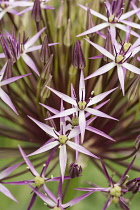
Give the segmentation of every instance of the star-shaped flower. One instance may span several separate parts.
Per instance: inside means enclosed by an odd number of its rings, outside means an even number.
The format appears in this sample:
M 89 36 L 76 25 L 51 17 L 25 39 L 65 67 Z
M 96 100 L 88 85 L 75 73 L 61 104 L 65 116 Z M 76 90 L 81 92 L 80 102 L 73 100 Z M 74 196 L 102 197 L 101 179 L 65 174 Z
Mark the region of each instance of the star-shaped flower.
M 118 1 L 114 0 L 113 0 L 111 4 L 110 4 L 108 0 L 106 0 L 105 4 L 107 16 L 105 16 L 99 13 L 94 10 L 90 9 L 91 14 L 92 14 L 97 17 L 100 18 L 106 22 L 104 23 L 102 23 L 93 27 L 78 35 L 77 36 L 77 37 L 93 33 L 105 28 L 108 27 L 110 28 L 110 31 L 112 39 L 113 41 L 116 37 L 116 28 L 120 29 L 126 32 L 128 32 L 127 26 L 125 26 L 119 23 L 123 23 L 125 24 L 135 28 L 140 29 L 140 25 L 130 21 L 124 20 L 130 17 L 140 11 L 140 8 L 136 9 L 133 10 L 123 14 L 123 3 L 121 0 L 118 4 Z M 139 36 L 140 35 L 133 31 L 129 32 L 134 36 L 139 37 Z M 88 9 L 88 8 L 82 5 L 78 4 L 80 7 L 87 11 Z
M 137 67 L 131 64 L 127 63 L 127 61 L 128 59 L 133 57 L 134 55 L 140 51 L 140 46 L 137 46 L 140 39 L 139 39 L 131 46 L 129 42 L 127 47 L 127 45 L 123 45 L 120 49 L 120 47 L 116 41 L 114 47 L 115 48 L 114 53 L 116 55 L 112 55 L 111 53 L 101 46 L 88 40 L 89 39 L 84 39 L 87 41 L 103 54 L 105 56 L 109 58 L 112 62 L 105 65 L 101 67 L 96 71 L 84 79 L 89 79 L 93 77 L 98 76 L 102 74 L 107 72 L 116 66 L 117 68 L 117 72 L 121 87 L 123 95 L 125 94 L 124 87 L 125 73 L 125 69 L 127 69 L 134 73 L 139 74 L 140 74 L 140 69 Z M 127 50 L 123 49 L 124 47 L 128 49 Z
M 79 123 L 81 135 L 82 143 L 84 139 L 85 130 L 86 126 L 86 112 L 91 114 L 97 116 L 110 119 L 116 120 L 118 120 L 102 112 L 95 108 L 88 108 L 91 106 L 95 104 L 96 104 L 102 100 L 112 92 L 117 88 L 115 88 L 113 89 L 98 95 L 93 97 L 91 97 L 87 100 L 85 100 L 85 85 L 83 71 L 81 70 L 80 82 L 79 87 L 79 101 L 75 93 L 73 88 L 73 90 L 72 97 L 70 97 L 49 87 L 47 86 L 49 89 L 59 97 L 72 105 L 72 108 L 65 110 L 51 117 L 50 117 L 46 119 L 51 119 L 60 117 L 64 117 L 70 115 L 74 113 L 77 113 L 77 115 L 79 118 Z
M 0 98 L 14 111 L 18 116 L 18 113 L 12 102 L 10 98 L 7 94 L 2 88 L 2 86 L 15 82 L 15 81 L 27 76 L 31 74 L 31 73 L 24 75 L 13 77 L 3 80 L 2 81 L 5 71 L 6 71 L 7 63 L 5 63 L 5 64 L 0 72 Z
M 80 145 L 71 141 L 71 139 L 77 136 L 80 132 L 81 131 L 77 128 L 75 128 L 71 130 L 67 129 L 66 124 L 64 120 L 63 121 L 60 125 L 60 131 L 58 132 L 53 128 L 29 116 L 28 117 L 33 121 L 43 130 L 49 135 L 52 137 L 47 143 L 34 152 L 29 155 L 30 156 L 42 153 L 56 147 L 59 147 L 60 150 L 59 155 L 60 166 L 62 178 L 62 182 L 64 180 L 64 176 L 67 163 L 67 154 L 66 147 L 67 145 L 73 149 L 82 153 L 98 159 L 100 159 L 99 158 Z
M 35 188 L 33 188 L 30 184 L 29 186 L 34 192 L 35 193 L 43 200 L 50 209 L 57 210 L 63 210 L 68 208 L 74 205 L 82 200 L 91 194 L 93 193 L 91 192 L 89 192 L 81 196 L 75 198 L 68 202 L 64 204 L 62 202 L 62 181 L 60 180 L 58 188 L 58 197 L 54 199 L 54 198 L 51 197 L 51 199 L 47 196 L 40 192 Z
M 45 183 L 47 182 L 60 181 L 61 179 L 61 177 L 57 177 L 49 178 L 45 177 L 46 171 L 51 160 L 52 159 L 55 152 L 55 149 L 53 150 L 43 166 L 41 173 L 39 174 L 34 167 L 24 152 L 20 146 L 19 145 L 19 149 L 22 156 L 27 165 L 27 167 L 31 173 L 34 177 L 34 179 L 28 180 L 19 181 L 5 182 L 1 182 L 4 184 L 21 185 L 26 185 L 34 183 L 37 189 L 39 190 L 40 188 L 49 196 L 57 202 L 57 200 L 54 195 L 48 188 Z M 34 203 L 37 195 L 38 194 L 34 193 L 29 204 L 27 209 L 30 210 Z M 64 179 L 70 179 L 70 177 L 69 176 L 65 176 Z
M 24 1 L 20 0 L 22 1 L 13 1 L 7 2 L 9 1 L 4 1 L 4 4 L 9 5 L 13 7 L 28 7 L 22 11 L 17 14 L 20 15 L 32 10 L 36 1 L 39 1 L 40 3 L 40 8 L 43 9 L 55 9 L 52 7 L 45 4 L 49 1 L 51 0 L 42 0 L 28 1 Z
M 7 40 L 2 34 L 1 37 L 1 42 L 4 53 L 0 53 L 0 58 L 4 58 L 6 57 L 12 61 L 12 63 L 16 62 L 21 57 L 24 61 L 38 76 L 40 75 L 34 62 L 27 54 L 27 53 L 35 51 L 41 49 L 42 45 L 32 46 L 37 40 L 46 28 L 46 27 L 43 28 L 31 38 L 29 39 L 30 40 L 26 39 L 21 42 L 20 41 L 20 33 L 17 39 L 10 34 L 7 36 Z M 48 44 L 48 46 L 52 46 L 59 43 L 50 43 L 52 44 Z
M 105 166 L 103 162 L 101 160 L 103 171 L 108 181 L 109 185 L 109 187 L 105 188 L 99 187 L 83 188 L 77 188 L 76 190 L 84 191 L 88 191 L 93 193 L 99 191 L 103 192 L 108 194 L 108 198 L 103 208 L 103 210 L 106 210 L 108 206 L 110 206 L 111 203 L 115 203 L 115 204 L 119 203 L 124 209 L 129 210 L 129 208 L 126 204 L 125 202 L 125 198 L 123 198 L 123 196 L 128 190 L 125 185 L 125 183 L 128 177 L 127 174 L 128 172 L 131 168 L 135 160 L 136 156 L 135 156 L 126 170 L 118 182 L 116 183 L 113 182 L 112 177 L 110 177 Z
M 5 1 L 2 0 L 0 3 L 0 21 L 6 13 L 17 14 L 19 13 L 17 11 L 13 9 L 13 8 L 17 7 L 14 5 L 11 4 L 15 1 L 13 0 L 9 0 L 10 5 L 5 7 L 1 6 L 4 5 Z

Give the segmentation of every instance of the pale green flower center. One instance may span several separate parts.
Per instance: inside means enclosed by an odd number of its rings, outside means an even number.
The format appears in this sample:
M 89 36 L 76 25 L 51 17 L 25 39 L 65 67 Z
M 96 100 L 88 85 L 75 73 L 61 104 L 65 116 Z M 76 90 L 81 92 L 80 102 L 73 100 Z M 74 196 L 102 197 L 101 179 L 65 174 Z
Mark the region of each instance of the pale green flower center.
M 61 144 L 65 144 L 68 139 L 69 138 L 65 135 L 60 135 L 58 138 L 58 139 Z
M 61 210 L 61 208 L 59 207 L 54 207 L 53 210 Z
M 117 22 L 116 18 L 115 20 L 115 15 L 110 15 L 109 20 L 109 22 Z
M 119 198 L 117 197 L 113 197 L 112 200 L 113 203 L 116 204 L 119 202 Z
M 116 56 L 116 62 L 119 63 L 124 59 L 124 56 L 123 56 L 119 54 Z
M 45 183 L 45 182 L 44 178 L 40 177 L 41 176 L 36 176 L 34 179 L 34 180 L 36 187 L 39 187 Z
M 130 48 L 132 44 L 130 43 L 126 43 L 123 45 L 124 51 L 125 52 Z
M 84 110 L 86 106 L 87 102 L 86 104 L 86 101 L 79 101 L 78 103 L 79 109 Z
M 77 117 L 72 117 L 71 123 L 74 127 L 75 126 L 79 125 L 79 118 Z
M 113 196 L 112 201 L 114 203 L 118 203 L 119 199 L 119 198 L 121 195 L 121 187 L 119 186 L 114 186 L 114 187 L 110 189 L 110 195 Z

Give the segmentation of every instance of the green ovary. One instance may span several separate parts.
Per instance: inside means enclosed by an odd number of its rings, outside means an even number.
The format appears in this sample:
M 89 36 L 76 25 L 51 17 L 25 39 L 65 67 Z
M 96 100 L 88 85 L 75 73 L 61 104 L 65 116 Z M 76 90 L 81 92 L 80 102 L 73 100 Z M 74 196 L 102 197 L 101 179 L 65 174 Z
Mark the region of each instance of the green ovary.
M 61 208 L 59 207 L 54 207 L 53 210 L 61 210 Z
M 119 186 L 114 186 L 114 187 L 110 189 L 110 195 L 113 196 L 112 201 L 114 203 L 118 203 L 119 202 L 119 198 L 121 195 L 121 187 Z
M 119 54 L 116 56 L 116 62 L 119 63 L 124 59 L 124 56 L 123 56 Z
M 117 20 L 117 18 L 116 20 L 115 15 L 110 15 L 109 20 L 110 23 L 115 22 L 116 24 Z
M 58 138 L 58 139 L 61 144 L 65 144 L 68 139 L 66 135 L 60 135 Z
M 79 101 L 78 104 L 80 110 L 84 110 L 86 106 L 87 102 L 86 104 L 86 101 Z
M 79 124 L 79 118 L 77 117 L 72 117 L 71 124 L 74 126 L 78 126 Z
M 123 45 L 124 51 L 125 52 L 130 48 L 132 44 L 130 43 L 126 43 Z
M 41 176 L 36 176 L 34 179 L 34 180 L 36 187 L 39 187 L 45 183 L 45 182 L 44 178 L 40 177 Z

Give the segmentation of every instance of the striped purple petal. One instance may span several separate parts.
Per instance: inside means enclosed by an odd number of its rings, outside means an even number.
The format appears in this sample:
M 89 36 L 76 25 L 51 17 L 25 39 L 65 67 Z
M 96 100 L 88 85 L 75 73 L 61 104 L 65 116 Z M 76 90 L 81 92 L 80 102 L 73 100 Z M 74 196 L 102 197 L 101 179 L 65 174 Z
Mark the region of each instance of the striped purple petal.
M 30 161 L 27 157 L 26 155 L 20 146 L 18 146 L 21 154 L 27 165 L 34 176 L 39 176 L 39 174 L 34 167 Z

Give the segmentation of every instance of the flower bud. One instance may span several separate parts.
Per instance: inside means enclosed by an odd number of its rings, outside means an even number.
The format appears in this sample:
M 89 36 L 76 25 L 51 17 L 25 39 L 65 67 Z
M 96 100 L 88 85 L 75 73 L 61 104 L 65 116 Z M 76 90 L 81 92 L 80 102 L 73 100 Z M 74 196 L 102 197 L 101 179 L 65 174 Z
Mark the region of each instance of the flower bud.
M 79 177 L 79 176 L 82 172 L 82 167 L 80 166 L 78 166 L 78 164 L 71 163 L 70 166 L 69 173 L 71 178 Z
M 70 47 L 72 43 L 71 36 L 71 31 L 70 20 L 69 18 L 67 27 L 64 37 L 64 45 L 68 47 Z
M 40 58 L 42 62 L 42 63 L 46 64 L 48 60 L 50 57 L 50 50 L 48 44 L 48 40 L 47 35 L 45 35 L 41 50 L 40 54 Z
M 88 7 L 87 14 L 87 21 L 86 28 L 87 30 L 93 27 L 94 27 L 95 24 L 94 24 L 91 13 L 89 8 Z M 89 38 L 91 38 L 96 34 L 94 33 L 90 33 L 92 34 L 88 34 Z
M 82 50 L 81 46 L 81 42 L 80 41 L 76 41 L 75 46 L 74 44 L 73 54 L 73 58 L 72 62 L 74 67 L 78 69 L 84 69 L 85 67 L 85 60 Z
M 35 21 L 38 22 L 40 21 L 42 17 L 41 13 L 40 0 L 35 0 L 34 3 L 34 5 L 32 11 L 32 16 Z

